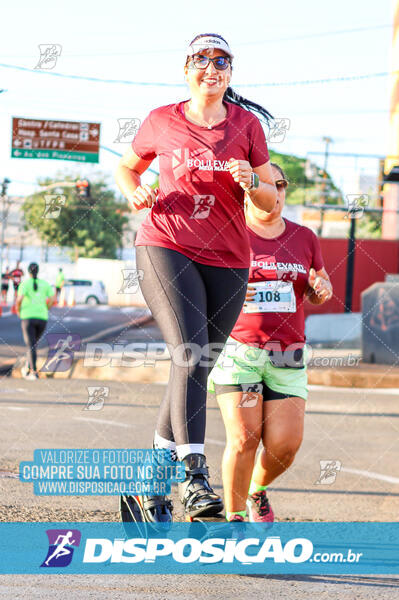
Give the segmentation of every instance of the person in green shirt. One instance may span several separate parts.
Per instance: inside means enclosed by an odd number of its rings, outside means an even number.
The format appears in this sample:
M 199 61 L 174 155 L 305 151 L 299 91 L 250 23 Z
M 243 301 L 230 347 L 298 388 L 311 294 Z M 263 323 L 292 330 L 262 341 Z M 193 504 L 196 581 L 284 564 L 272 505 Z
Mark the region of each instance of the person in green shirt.
M 63 286 L 64 286 L 64 278 L 63 269 L 59 267 L 59 271 L 56 277 L 55 285 L 56 291 L 56 295 L 57 301 L 59 296 L 59 295 Z
M 39 341 L 45 330 L 48 318 L 48 310 L 53 304 L 56 298 L 52 287 L 48 282 L 37 278 L 39 267 L 36 263 L 31 263 L 28 268 L 30 278 L 21 282 L 18 288 L 16 307 L 17 313 L 21 320 L 21 324 L 23 337 L 28 349 L 27 358 L 27 364 L 22 370 L 23 377 L 30 380 L 38 379 L 38 375 L 36 367 L 36 360 L 37 356 L 36 349 Z

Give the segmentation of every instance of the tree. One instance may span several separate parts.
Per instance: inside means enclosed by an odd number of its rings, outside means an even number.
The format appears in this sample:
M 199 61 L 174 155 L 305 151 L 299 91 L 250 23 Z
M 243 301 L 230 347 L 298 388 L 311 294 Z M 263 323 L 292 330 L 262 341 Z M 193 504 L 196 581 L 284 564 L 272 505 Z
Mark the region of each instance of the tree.
M 121 246 L 124 225 L 128 223 L 128 218 L 122 214 L 128 210 L 126 203 L 116 200 L 114 191 L 109 186 L 100 173 L 91 177 L 90 182 L 90 198 L 83 198 L 77 194 L 74 185 L 70 187 L 62 184 L 49 190 L 44 190 L 26 198 L 22 208 L 24 213 L 25 229 L 34 229 L 42 240 L 46 241 L 48 245 L 63 247 L 70 247 L 73 257 L 102 258 L 116 258 L 117 249 Z M 56 179 L 47 178 L 38 180 L 39 185 L 46 186 L 58 182 L 68 182 L 75 183 L 79 176 L 57 172 Z
M 285 154 L 269 150 L 270 157 L 271 161 L 279 165 L 283 170 L 290 183 L 287 189 L 286 198 L 287 204 L 298 204 L 309 203 L 318 204 L 321 200 L 323 170 L 316 165 L 303 158 L 292 155 Z M 327 172 L 326 183 L 326 193 L 325 204 L 338 204 L 342 203 L 342 194 L 339 189 L 335 186 L 332 179 Z

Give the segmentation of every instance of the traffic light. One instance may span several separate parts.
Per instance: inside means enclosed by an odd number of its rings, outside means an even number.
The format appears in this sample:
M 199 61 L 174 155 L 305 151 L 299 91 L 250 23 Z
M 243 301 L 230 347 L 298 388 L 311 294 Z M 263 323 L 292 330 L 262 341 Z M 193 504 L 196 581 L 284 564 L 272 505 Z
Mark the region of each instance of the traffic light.
M 11 181 L 7 178 L 4 178 L 1 187 L 1 194 L 2 196 L 6 196 L 7 194 L 8 185 L 10 182 Z
M 79 196 L 83 198 L 90 198 L 90 184 L 88 180 L 78 180 L 76 183 L 76 191 L 78 195 Z

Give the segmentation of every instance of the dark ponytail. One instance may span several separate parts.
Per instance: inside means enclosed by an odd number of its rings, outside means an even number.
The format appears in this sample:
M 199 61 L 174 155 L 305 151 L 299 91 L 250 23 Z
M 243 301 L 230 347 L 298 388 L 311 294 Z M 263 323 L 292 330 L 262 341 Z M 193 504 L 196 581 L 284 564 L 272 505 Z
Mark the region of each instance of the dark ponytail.
M 240 95 L 236 92 L 230 87 L 228 87 L 224 94 L 223 100 L 237 105 L 247 110 L 258 114 L 265 122 L 269 127 L 270 121 L 274 119 L 270 112 L 260 105 Z
M 32 275 L 34 281 L 33 283 L 33 287 L 34 291 L 37 291 L 38 287 L 37 282 L 37 276 L 39 268 L 40 267 L 36 264 L 38 263 L 31 263 L 28 268 L 28 272 Z

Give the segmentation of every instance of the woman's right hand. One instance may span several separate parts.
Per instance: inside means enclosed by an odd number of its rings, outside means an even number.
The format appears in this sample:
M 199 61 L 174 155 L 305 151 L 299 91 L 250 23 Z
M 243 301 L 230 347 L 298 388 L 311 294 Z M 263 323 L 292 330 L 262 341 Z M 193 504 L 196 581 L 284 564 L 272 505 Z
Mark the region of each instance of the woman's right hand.
M 146 208 L 151 208 L 155 204 L 159 190 L 158 188 L 154 189 L 147 184 L 142 186 L 138 186 L 134 192 L 128 198 L 129 202 L 135 210 L 140 210 Z
M 250 301 L 254 301 L 254 297 L 256 294 L 256 289 L 254 288 L 249 284 L 247 288 L 246 296 L 245 301 L 246 302 Z

